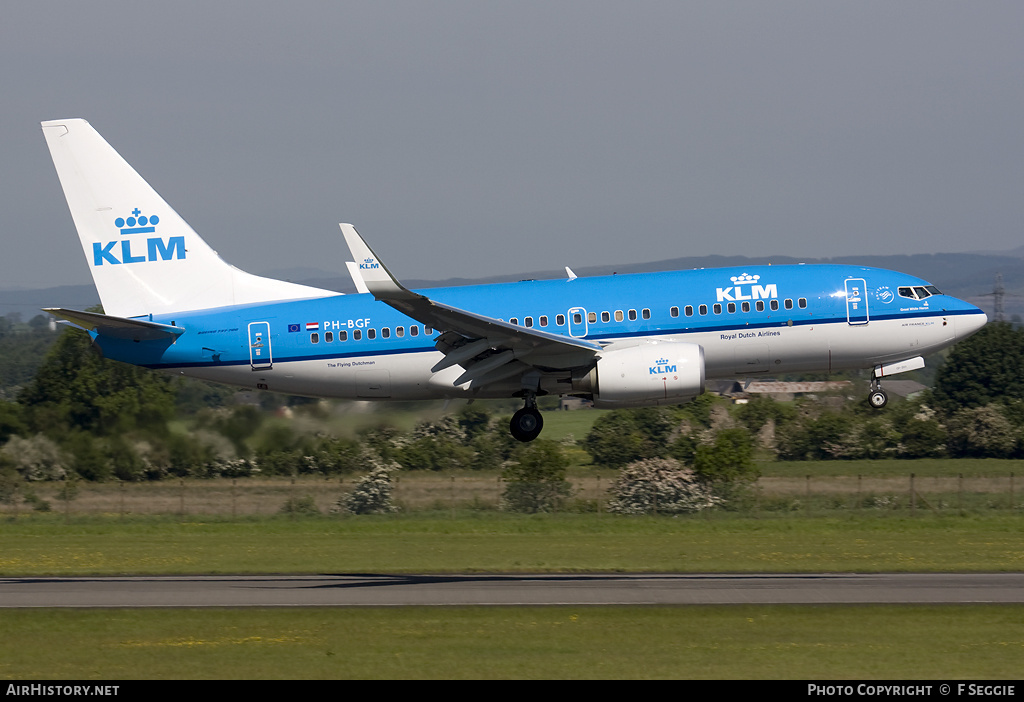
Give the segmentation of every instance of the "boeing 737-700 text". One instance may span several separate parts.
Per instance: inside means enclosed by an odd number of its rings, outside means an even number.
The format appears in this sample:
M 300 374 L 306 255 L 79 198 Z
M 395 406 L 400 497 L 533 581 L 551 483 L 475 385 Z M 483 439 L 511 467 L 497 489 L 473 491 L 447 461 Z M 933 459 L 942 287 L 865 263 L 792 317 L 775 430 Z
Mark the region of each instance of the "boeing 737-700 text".
M 982 311 L 913 276 L 876 268 L 836 265 L 757 266 L 582 278 L 482 285 L 412 291 L 402 285 L 350 224 L 339 225 L 356 264 L 347 264 L 360 293 L 349 295 L 251 275 L 227 264 L 83 119 L 47 121 L 41 125 L 106 314 L 52 308 L 47 311 L 87 331 L 106 357 L 150 368 L 255 389 L 329 398 L 416 400 L 430 398 L 522 398 L 525 406 L 511 420 L 510 433 L 523 442 L 538 437 L 543 423 L 535 398 L 548 394 L 581 396 L 606 409 L 687 402 L 704 392 L 706 379 L 842 369 L 872 369 L 871 405 L 886 405 L 881 378 L 924 366 L 923 357 L 977 331 L 988 320 Z

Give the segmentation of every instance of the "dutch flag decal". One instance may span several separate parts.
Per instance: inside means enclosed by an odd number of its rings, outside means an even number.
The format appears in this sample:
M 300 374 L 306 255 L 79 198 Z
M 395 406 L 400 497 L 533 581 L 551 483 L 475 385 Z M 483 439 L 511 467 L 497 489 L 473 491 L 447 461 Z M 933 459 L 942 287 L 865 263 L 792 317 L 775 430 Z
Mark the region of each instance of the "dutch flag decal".
M 306 331 L 317 331 L 319 328 L 319 324 L 316 322 L 310 322 L 305 324 Z

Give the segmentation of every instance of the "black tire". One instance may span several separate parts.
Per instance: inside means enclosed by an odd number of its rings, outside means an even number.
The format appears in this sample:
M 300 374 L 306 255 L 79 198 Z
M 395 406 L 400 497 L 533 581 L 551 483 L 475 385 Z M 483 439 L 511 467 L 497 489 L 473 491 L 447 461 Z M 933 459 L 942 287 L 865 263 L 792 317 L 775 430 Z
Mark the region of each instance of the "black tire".
M 515 413 L 512 418 L 510 424 L 510 432 L 515 439 L 522 442 L 530 442 L 537 438 L 541 432 L 543 427 L 543 419 L 539 411 L 533 408 L 523 408 Z
M 872 408 L 877 409 L 881 409 L 886 406 L 888 399 L 887 395 L 884 390 L 879 389 L 871 392 L 868 399 Z

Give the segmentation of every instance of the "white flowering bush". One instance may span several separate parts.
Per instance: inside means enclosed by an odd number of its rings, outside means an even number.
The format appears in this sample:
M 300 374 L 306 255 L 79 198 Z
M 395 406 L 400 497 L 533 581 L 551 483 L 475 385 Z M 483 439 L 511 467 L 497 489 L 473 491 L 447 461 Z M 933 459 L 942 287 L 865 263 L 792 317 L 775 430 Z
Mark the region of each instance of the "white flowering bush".
M 393 477 L 399 468 L 398 464 L 391 462 L 385 462 L 375 457 L 371 460 L 374 466 L 371 471 L 358 482 L 353 491 L 340 499 L 331 511 L 355 514 L 383 514 L 396 512 L 397 508 L 393 503 Z
M 0 453 L 16 468 L 22 479 L 29 481 L 58 480 L 66 478 L 71 461 L 70 457 L 62 451 L 54 441 L 41 434 L 26 438 L 11 436 L 7 443 L 0 449 Z
M 622 469 L 611 490 L 614 497 L 609 504 L 609 511 L 622 514 L 675 514 L 695 512 L 724 503 L 721 499 L 714 496 L 710 487 L 700 480 L 694 471 L 672 458 L 655 458 L 633 462 Z

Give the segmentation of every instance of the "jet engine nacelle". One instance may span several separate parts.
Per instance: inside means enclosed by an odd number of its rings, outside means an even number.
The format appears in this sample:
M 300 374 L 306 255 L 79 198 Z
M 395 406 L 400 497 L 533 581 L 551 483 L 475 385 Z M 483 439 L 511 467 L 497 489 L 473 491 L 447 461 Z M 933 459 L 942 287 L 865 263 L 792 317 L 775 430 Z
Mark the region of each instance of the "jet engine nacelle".
M 574 379 L 574 387 L 588 390 L 592 395 L 595 407 L 604 408 L 674 404 L 688 401 L 703 393 L 705 388 L 705 365 L 703 348 L 699 344 L 656 340 L 644 340 L 640 344 L 619 349 L 609 349 L 602 354 L 595 367 L 584 378 Z

